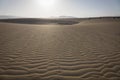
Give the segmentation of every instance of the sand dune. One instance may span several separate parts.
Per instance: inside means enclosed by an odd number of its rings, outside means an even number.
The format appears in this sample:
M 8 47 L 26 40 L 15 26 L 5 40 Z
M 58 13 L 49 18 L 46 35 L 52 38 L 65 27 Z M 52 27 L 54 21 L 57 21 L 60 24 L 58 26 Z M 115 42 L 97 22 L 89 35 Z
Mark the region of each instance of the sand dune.
M 39 19 L 35 18 L 17 18 L 15 19 L 1 19 L 0 22 L 4 22 L 13 23 L 26 24 L 30 24 L 41 25 L 39 24 L 44 25 L 48 25 L 52 24 L 61 25 L 69 25 L 78 24 L 79 23 L 79 19 L 75 18 L 62 18 L 58 19 L 60 18 L 52 19 L 46 19 L 48 18 L 44 19 L 41 19 L 37 18 Z
M 54 24 L 50 25 L 33 25 L 9 23 L 0 23 L 0 80 L 120 80 L 120 20 L 104 21 L 103 19 L 101 20 L 89 20 L 73 25 L 58 25 Z

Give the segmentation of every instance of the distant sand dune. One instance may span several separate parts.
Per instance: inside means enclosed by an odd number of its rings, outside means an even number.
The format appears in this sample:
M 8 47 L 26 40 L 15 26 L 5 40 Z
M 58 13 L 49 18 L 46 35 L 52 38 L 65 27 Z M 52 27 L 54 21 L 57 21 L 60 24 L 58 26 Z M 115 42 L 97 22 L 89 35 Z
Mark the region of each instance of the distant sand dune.
M 98 23 L 103 22 L 119 22 L 120 18 L 120 17 L 95 17 L 93 18 L 63 18 L 49 19 L 50 18 L 46 19 L 48 18 L 44 19 L 40 18 L 42 19 L 37 18 L 39 19 L 35 18 L 22 18 L 8 19 L 0 19 L 0 22 L 17 23 L 22 24 L 28 24 L 43 25 L 48 25 L 52 24 L 61 25 L 71 25 L 78 24 L 82 22 L 83 23 L 88 23 L 86 24 L 90 23 L 94 23 L 92 22 L 96 23 L 100 22 Z
M 0 23 L 0 80 L 120 80 L 120 22 L 117 18 L 117 21 L 113 19 L 112 21 L 110 20 L 100 19 L 94 20 L 96 19 L 92 20 L 86 20 L 83 22 L 78 23 L 80 24 L 70 25 L 60 25 L 56 24 L 46 25 L 31 25 L 8 23 Z
M 70 25 L 77 24 L 80 22 L 78 20 L 73 18 L 69 19 L 61 19 L 63 18 L 59 19 L 41 19 L 27 18 L 19 18 L 17 19 L 1 19 L 0 22 L 4 22 L 13 23 L 26 24 L 37 24 L 35 25 L 39 24 L 38 25 L 42 24 L 43 25 L 47 24 L 48 25 L 53 24 L 66 25 Z

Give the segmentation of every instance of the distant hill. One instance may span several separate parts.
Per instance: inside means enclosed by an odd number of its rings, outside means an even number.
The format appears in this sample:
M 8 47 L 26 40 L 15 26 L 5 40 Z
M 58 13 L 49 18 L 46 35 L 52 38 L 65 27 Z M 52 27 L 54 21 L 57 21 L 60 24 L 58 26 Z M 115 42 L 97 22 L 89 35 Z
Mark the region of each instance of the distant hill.
M 13 16 L 1 15 L 0 14 L 0 19 L 9 19 L 20 18 L 20 17 Z
M 75 18 L 77 17 L 71 16 L 59 16 L 59 18 Z

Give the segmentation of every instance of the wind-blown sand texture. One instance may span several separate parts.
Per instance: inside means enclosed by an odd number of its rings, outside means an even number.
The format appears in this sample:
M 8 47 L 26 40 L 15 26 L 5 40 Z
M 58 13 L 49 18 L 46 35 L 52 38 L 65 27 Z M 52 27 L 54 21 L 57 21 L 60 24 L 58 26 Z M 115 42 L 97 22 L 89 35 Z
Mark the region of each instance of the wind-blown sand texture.
M 37 25 L 23 24 L 9 23 L 5 23 L 1 22 L 0 25 L 0 80 L 120 80 L 120 20 L 112 20 L 97 19 L 93 20 L 87 20 L 74 25 L 58 25 L 54 24 L 48 25 Z

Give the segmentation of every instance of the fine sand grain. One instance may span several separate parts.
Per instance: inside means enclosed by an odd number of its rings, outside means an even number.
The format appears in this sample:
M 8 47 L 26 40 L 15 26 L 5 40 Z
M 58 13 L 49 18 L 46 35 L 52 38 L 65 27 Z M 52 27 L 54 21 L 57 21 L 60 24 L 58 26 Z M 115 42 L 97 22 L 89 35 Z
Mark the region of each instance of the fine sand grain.
M 94 21 L 96 20 L 92 21 L 88 21 L 73 25 L 28 25 L 24 24 L 6 23 L 0 23 L 0 80 L 120 80 L 120 21 L 104 21 L 100 20 Z

